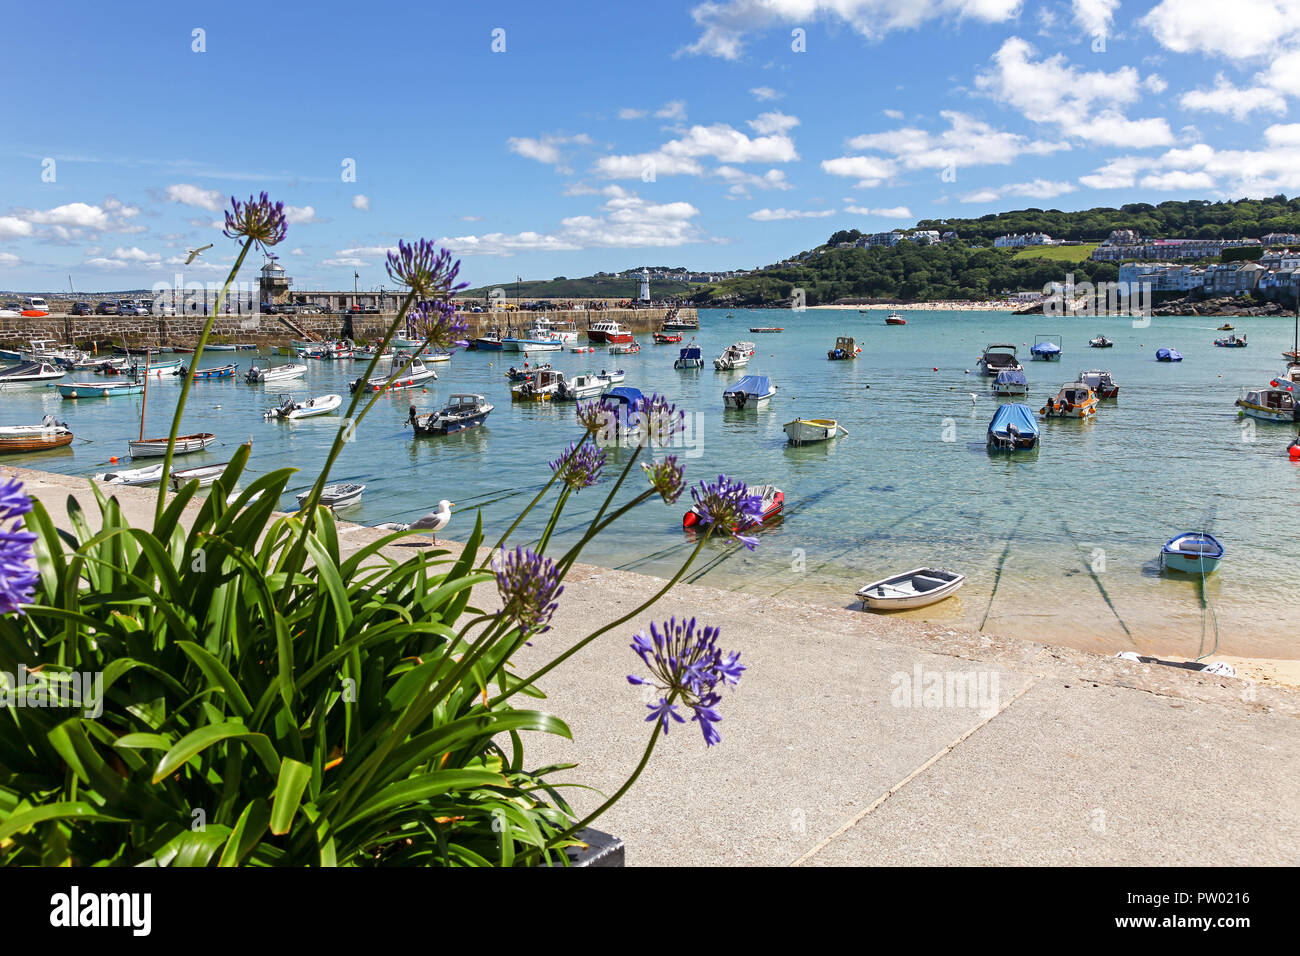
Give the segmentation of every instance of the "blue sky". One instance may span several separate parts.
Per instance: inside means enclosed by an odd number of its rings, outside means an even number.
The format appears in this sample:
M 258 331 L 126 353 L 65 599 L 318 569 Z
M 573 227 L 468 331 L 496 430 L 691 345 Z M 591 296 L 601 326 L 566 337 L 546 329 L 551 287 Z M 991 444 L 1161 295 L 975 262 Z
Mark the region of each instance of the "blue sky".
M 1071 209 L 1188 198 L 1218 199 L 1300 192 L 1300 129 L 1290 99 L 1300 87 L 1300 0 L 839 0 L 716 0 L 707 4 L 434 4 L 348 3 L 214 5 L 63 3 L 10 8 L 7 35 L 44 68 L 6 95 L 0 113 L 9 134 L 0 150 L 0 288 L 43 290 L 128 288 L 170 280 L 185 249 L 216 242 L 184 278 L 215 281 L 234 256 L 216 225 L 229 198 L 265 189 L 294 209 L 288 239 L 278 250 L 298 288 L 351 288 L 354 270 L 365 289 L 384 284 L 383 251 L 401 238 L 439 238 L 464 259 L 463 276 L 475 284 L 616 270 L 644 263 L 719 269 L 763 265 L 817 244 L 838 227 L 883 231 L 924 218 L 965 217 L 1029 206 Z

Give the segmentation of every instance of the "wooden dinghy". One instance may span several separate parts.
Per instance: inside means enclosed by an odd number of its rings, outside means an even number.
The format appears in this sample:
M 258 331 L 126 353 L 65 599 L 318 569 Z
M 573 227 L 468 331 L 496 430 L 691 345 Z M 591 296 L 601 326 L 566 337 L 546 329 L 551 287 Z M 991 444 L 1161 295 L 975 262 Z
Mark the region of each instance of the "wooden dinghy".
M 135 458 L 152 457 L 165 457 L 169 438 L 157 438 L 130 440 L 128 444 L 130 456 Z M 177 437 L 172 455 L 184 455 L 204 450 L 217 439 L 213 433 L 195 433 Z
M 928 606 L 952 596 L 966 581 L 965 575 L 943 569 L 922 567 L 868 584 L 858 590 L 855 594 L 862 603 L 864 611 L 868 607 L 874 610 L 901 610 Z
M 325 486 L 322 490 L 319 505 L 335 509 L 358 504 L 366 487 L 362 484 L 352 483 L 343 483 Z M 307 491 L 296 495 L 300 508 L 304 505 L 311 492 Z
M 74 435 L 66 423 L 58 423 L 48 414 L 40 425 L 0 426 L 0 454 L 25 453 L 42 451 L 66 446 L 72 442 Z

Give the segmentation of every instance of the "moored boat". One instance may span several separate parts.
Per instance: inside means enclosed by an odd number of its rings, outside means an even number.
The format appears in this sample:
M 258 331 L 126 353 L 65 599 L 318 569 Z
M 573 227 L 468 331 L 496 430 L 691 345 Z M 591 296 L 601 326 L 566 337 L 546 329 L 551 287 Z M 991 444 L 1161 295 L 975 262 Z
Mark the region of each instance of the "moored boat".
M 144 383 L 140 381 L 128 382 L 81 382 L 57 385 L 57 387 L 63 399 L 73 399 L 98 397 L 114 397 L 138 394 L 144 390 Z
M 892 311 L 886 316 L 885 324 L 889 325 L 900 326 L 907 324 L 906 320 L 897 311 Z
M 749 485 L 747 489 L 749 497 L 758 497 L 760 501 L 760 523 L 765 523 L 779 516 L 783 512 L 785 496 L 782 490 L 773 484 Z M 699 510 L 699 506 L 695 505 L 685 514 L 683 520 L 683 527 L 687 529 L 695 528 L 700 529 L 705 528 L 711 523 L 706 515 Z M 732 528 L 725 531 L 744 533 L 746 529 Z
M 197 481 L 199 487 L 207 487 L 214 483 L 224 472 L 230 463 L 225 462 L 219 464 L 195 467 L 172 472 L 169 477 L 169 483 L 173 490 L 179 491 L 192 481 Z
M 476 350 L 483 351 L 503 351 L 502 335 L 499 329 L 494 329 L 483 335 L 478 337 L 473 340 Z
M 517 383 L 527 381 L 540 371 L 549 371 L 553 369 L 550 363 L 546 363 L 530 366 L 526 361 L 521 369 L 511 366 L 508 371 L 504 374 L 507 380 Z
M 282 400 L 280 405 L 267 411 L 264 415 L 265 419 L 287 420 L 291 421 L 331 414 L 339 409 L 343 400 L 340 394 L 327 394 L 296 403 L 290 396 L 281 396 Z
M 1092 369 L 1080 372 L 1077 380 L 1087 385 L 1093 389 L 1099 399 L 1114 399 L 1118 397 L 1119 387 L 1109 370 Z
M 1180 362 L 1184 359 L 1176 349 L 1166 347 L 1161 347 L 1156 350 L 1156 362 Z
M 559 400 L 579 400 L 600 395 L 611 383 L 592 372 L 587 372 L 576 375 L 571 379 L 566 379 L 561 382 L 555 398 Z
M 680 349 L 678 358 L 674 362 L 674 368 L 679 370 L 692 369 L 701 369 L 704 365 L 701 348 L 693 345 Z
M 128 445 L 129 455 L 134 458 L 163 457 L 166 453 L 169 437 L 129 440 Z M 172 455 L 183 455 L 201 451 L 217 440 L 213 433 L 196 433 L 177 437 Z
M 560 386 L 565 382 L 564 374 L 550 369 L 539 371 L 521 384 L 511 389 L 511 397 L 513 402 L 544 402 L 559 397 Z
M 784 332 L 784 327 L 750 327 L 749 332 L 754 333 L 771 334 Z
M 448 404 L 435 412 L 420 415 L 414 405 L 410 407 L 408 420 L 416 435 L 447 435 L 482 425 L 494 408 L 482 395 L 467 393 L 450 395 Z
M 841 434 L 848 435 L 848 431 L 835 420 L 831 419 L 797 419 L 784 425 L 783 429 L 791 445 L 801 445 L 832 440 L 838 438 Z
M 1018 370 L 1023 371 L 1023 367 L 1017 359 L 1017 347 L 1013 344 L 989 344 L 985 349 L 976 365 L 982 374 L 989 377 L 994 377 L 1001 371 L 1011 371 Z
M 868 584 L 857 590 L 856 596 L 861 602 L 864 610 L 869 607 L 874 610 L 902 610 L 927 606 L 948 598 L 961 588 L 966 579 L 962 574 L 938 568 L 921 567 Z
M 65 376 L 66 372 L 47 362 L 26 362 L 0 371 L 0 391 L 31 388 L 46 387 Z
M 998 408 L 988 426 L 986 442 L 992 450 L 1008 451 L 1030 450 L 1038 446 L 1040 435 L 1040 428 L 1030 407 L 1022 403 L 1005 403 Z
M 1225 548 L 1219 541 L 1207 532 L 1185 532 L 1172 538 L 1162 546 L 1160 559 L 1162 568 L 1189 573 L 1207 574 L 1216 570 L 1225 553 Z
M 416 387 L 427 381 L 438 379 L 435 370 L 426 367 L 422 360 L 399 352 L 391 359 L 387 371 L 383 374 L 364 381 L 359 377 L 349 383 L 350 390 L 355 392 L 359 388 L 365 391 L 397 391 Z
M 629 342 L 622 342 L 611 344 L 608 350 L 610 354 L 635 354 L 640 352 L 641 348 L 639 344 L 634 341 Z
M 134 486 L 157 484 L 161 479 L 163 464 L 160 463 L 139 468 L 133 469 L 121 469 L 93 475 L 94 480 L 107 484 Z
M 680 343 L 683 338 L 682 332 L 659 331 L 653 332 L 653 341 L 657 344 L 671 344 Z
M 767 403 L 777 390 L 766 375 L 747 375 L 724 390 L 723 396 L 726 407 L 731 409 L 740 410 L 759 407 Z
M 588 340 L 595 343 L 602 343 L 610 344 L 631 342 L 635 339 L 632 333 L 616 321 L 610 320 L 601 320 L 591 324 L 587 332 Z
M 1114 342 L 1100 334 L 1089 340 L 1089 347 L 1094 348 L 1113 348 Z
M 1029 386 L 1026 374 L 1020 370 L 1005 370 L 998 373 L 991 386 L 993 393 L 1000 396 L 1023 396 L 1028 394 Z
M 862 351 L 853 337 L 838 336 L 835 347 L 828 351 L 828 360 L 853 360 L 858 358 Z
M 1234 403 L 1240 410 L 1240 414 L 1265 421 L 1282 422 L 1293 422 L 1300 421 L 1300 407 L 1294 391 L 1295 386 L 1289 383 L 1275 382 L 1266 387 L 1246 390 L 1245 394 Z
M 347 507 L 359 503 L 366 486 L 358 483 L 339 483 L 326 486 L 322 489 L 318 504 L 332 509 Z M 310 490 L 296 495 L 300 508 L 304 505 L 311 493 Z
M 52 416 L 46 415 L 41 424 L 35 425 L 0 426 L 0 454 L 29 453 L 48 450 L 66 446 L 72 442 L 74 435 L 66 423 L 57 423 Z
M 1068 418 L 1083 419 L 1096 415 L 1098 400 L 1091 387 L 1082 382 L 1075 382 L 1063 386 L 1056 397 L 1045 404 L 1039 412 L 1040 416 L 1047 418 Z
M 308 365 L 291 363 L 285 365 L 262 368 L 251 366 L 245 377 L 245 381 L 249 384 L 273 384 L 298 378 L 304 376 L 308 370 Z
M 713 362 L 715 369 L 719 371 L 727 371 L 745 367 L 748 363 L 753 353 L 741 347 L 743 343 L 736 343 L 727 347 Z
M 233 378 L 238 366 L 237 362 L 226 365 L 196 369 L 193 376 L 193 380 L 213 380 L 227 378 Z M 173 371 L 173 375 L 182 376 L 188 374 L 188 367 L 181 365 Z
M 1245 335 L 1238 337 L 1233 333 L 1224 338 L 1214 340 L 1215 347 L 1234 348 L 1243 348 L 1247 347 L 1247 340 Z
M 1060 361 L 1062 354 L 1062 348 L 1052 340 L 1053 336 L 1036 336 L 1035 343 L 1030 349 L 1031 360 L 1038 361 Z M 1061 339 L 1060 335 L 1054 338 Z

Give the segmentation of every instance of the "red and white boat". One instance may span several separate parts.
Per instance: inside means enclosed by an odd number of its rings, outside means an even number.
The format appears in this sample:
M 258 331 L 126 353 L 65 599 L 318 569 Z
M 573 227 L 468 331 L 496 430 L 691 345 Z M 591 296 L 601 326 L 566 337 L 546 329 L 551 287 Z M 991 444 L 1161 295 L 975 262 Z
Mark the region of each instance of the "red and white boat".
M 611 320 L 602 320 L 592 324 L 587 331 L 588 340 L 592 342 L 612 344 L 629 343 L 634 341 L 633 333 L 621 326 L 618 322 Z
M 761 497 L 762 501 L 762 524 L 770 521 L 780 515 L 784 506 L 784 492 L 772 484 L 748 486 L 749 494 Z M 701 528 L 706 527 L 708 523 L 695 506 L 684 515 L 683 528 Z M 739 529 L 733 528 L 729 531 L 735 532 Z
M 682 332 L 657 331 L 653 333 L 653 339 L 656 344 L 667 344 L 680 343 L 683 338 Z

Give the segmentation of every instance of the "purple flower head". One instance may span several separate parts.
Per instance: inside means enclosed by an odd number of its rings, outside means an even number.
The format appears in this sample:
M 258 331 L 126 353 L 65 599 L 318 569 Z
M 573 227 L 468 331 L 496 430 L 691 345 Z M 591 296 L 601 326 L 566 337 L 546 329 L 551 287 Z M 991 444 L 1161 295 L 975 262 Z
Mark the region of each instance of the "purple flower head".
M 667 456 L 661 461 L 650 464 L 641 464 L 652 486 L 661 496 L 665 502 L 671 504 L 677 501 L 684 489 L 684 467 L 678 464 L 677 456 Z
M 549 629 L 549 622 L 558 605 L 557 600 L 563 590 L 555 563 L 519 546 L 514 552 L 507 552 L 503 549 L 494 557 L 493 566 L 503 604 L 502 614 L 517 623 L 522 630 L 541 633 Z
M 465 334 L 468 328 L 468 323 L 455 309 L 454 304 L 445 300 L 422 301 L 408 313 L 408 321 L 412 332 L 417 339 L 426 340 L 438 351 L 449 351 L 454 347 L 465 344 Z
M 258 198 L 250 197 L 247 203 L 243 203 L 231 196 L 231 209 L 226 212 L 224 234 L 229 238 L 246 239 L 263 248 L 276 245 L 286 237 L 287 221 L 283 202 L 272 203 L 267 193 L 263 191 Z
M 393 280 L 413 291 L 418 299 L 448 298 L 457 291 L 466 287 L 468 283 L 455 283 L 460 267 L 460 260 L 453 261 L 450 251 L 438 248 L 432 241 L 421 239 L 411 245 L 399 240 L 398 249 L 387 254 L 387 272 Z
M 585 442 L 570 444 L 561 457 L 549 463 L 552 470 L 557 472 L 560 481 L 574 492 L 595 485 L 606 462 L 605 452 Z
M 617 422 L 620 407 L 615 403 L 602 399 L 586 402 L 579 402 L 576 409 L 577 419 L 584 428 L 588 434 L 595 435 L 601 433 L 608 434 Z
M 665 446 L 684 426 L 685 414 L 657 393 L 649 397 L 640 399 L 633 410 L 633 419 L 639 427 L 640 440 L 644 446 L 653 443 Z
M 21 481 L 15 478 L 0 484 L 0 614 L 21 613 L 21 605 L 31 603 L 39 574 L 33 566 L 33 544 L 36 540 L 36 535 L 22 528 L 19 519 L 32 509 L 31 499 L 24 493 Z
M 649 633 L 642 631 L 634 636 L 631 647 L 651 673 L 649 679 L 628 674 L 628 683 L 653 687 L 661 693 L 658 703 L 647 705 L 651 712 L 646 721 L 659 720 L 663 732 L 667 734 L 670 717 L 678 722 L 685 722 L 676 712 L 674 701 L 679 701 L 693 711 L 692 721 L 699 723 L 706 745 L 711 747 L 722 739 L 716 725 L 722 719 L 716 708 L 721 699 L 714 689 L 720 684 L 737 684 L 745 668 L 739 664 L 739 652 L 733 652 L 724 661 L 723 652 L 716 646 L 720 630 L 713 627 L 697 628 L 696 619 L 679 622 L 673 617 L 661 627 L 652 621 Z
M 720 474 L 714 483 L 701 482 L 699 486 L 691 489 L 695 512 L 700 516 L 701 524 L 712 525 L 731 534 L 734 539 L 744 544 L 750 551 L 757 545 L 757 539 L 742 533 L 762 523 L 762 496 L 751 495 L 744 482 L 730 480 Z

